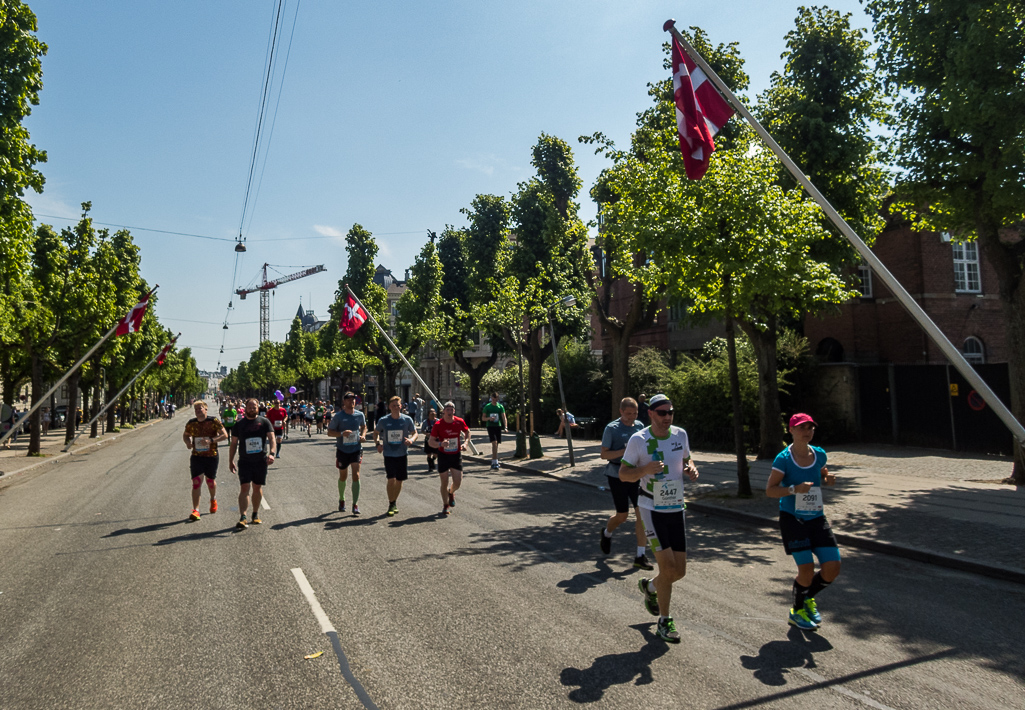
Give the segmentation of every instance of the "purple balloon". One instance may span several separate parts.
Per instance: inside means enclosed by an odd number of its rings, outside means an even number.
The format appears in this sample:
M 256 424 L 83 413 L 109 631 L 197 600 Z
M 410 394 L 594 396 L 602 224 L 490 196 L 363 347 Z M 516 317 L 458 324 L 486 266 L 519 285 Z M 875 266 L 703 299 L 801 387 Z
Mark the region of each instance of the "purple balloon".
M 290 386 L 289 389 L 289 393 L 294 394 L 297 392 L 297 388 L 294 386 Z
M 276 397 L 281 402 L 284 398 L 284 396 L 280 390 L 279 390 L 274 393 Z

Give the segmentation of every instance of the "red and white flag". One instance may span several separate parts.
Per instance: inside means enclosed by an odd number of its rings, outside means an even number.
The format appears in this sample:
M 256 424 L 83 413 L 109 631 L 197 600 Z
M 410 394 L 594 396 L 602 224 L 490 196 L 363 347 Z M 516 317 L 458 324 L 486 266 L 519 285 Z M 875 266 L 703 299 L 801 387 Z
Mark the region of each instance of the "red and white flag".
M 166 345 L 158 356 L 156 363 L 158 366 L 162 366 L 165 361 L 167 356 L 174 345 L 176 341 L 178 336 L 176 336 Z
M 672 44 L 673 85 L 680 146 L 688 179 L 700 180 L 706 172 L 711 154 L 715 150 L 714 137 L 733 114 L 733 110 L 700 68 L 699 69 L 674 36 Z
M 360 304 L 357 303 L 353 296 L 349 294 L 343 308 L 343 312 L 339 322 L 339 329 L 349 337 L 353 337 L 367 319 L 367 314 Z
M 118 325 L 115 334 L 119 336 L 137 332 L 141 329 L 142 320 L 148 305 L 148 301 L 152 291 L 141 297 L 139 301 Z

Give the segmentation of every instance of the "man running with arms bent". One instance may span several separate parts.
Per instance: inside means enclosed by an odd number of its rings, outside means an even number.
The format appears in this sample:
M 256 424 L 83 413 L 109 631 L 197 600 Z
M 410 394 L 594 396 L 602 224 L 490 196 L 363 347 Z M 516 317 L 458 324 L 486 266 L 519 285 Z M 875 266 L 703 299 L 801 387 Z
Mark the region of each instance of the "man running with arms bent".
M 455 416 L 455 404 L 449 400 L 443 407 L 443 417 L 433 425 L 429 439 L 430 445 L 438 450 L 438 468 L 441 484 L 441 495 L 443 502 L 442 516 L 451 515 L 451 508 L 455 506 L 454 493 L 460 488 L 462 477 L 461 452 L 465 449 L 470 439 L 470 431 L 464 420 Z M 449 485 L 450 473 L 452 481 L 451 489 Z
M 389 502 L 387 515 L 393 516 L 398 513 L 397 500 L 402 488 L 402 484 L 408 477 L 408 448 L 417 438 L 416 427 L 411 417 L 401 413 L 401 397 L 394 396 L 389 399 L 390 414 L 378 421 L 373 434 L 378 453 L 383 453 L 387 482 L 387 491 Z
M 361 442 L 365 440 L 366 430 L 366 418 L 362 411 L 355 410 L 355 395 L 352 391 L 344 393 L 342 410 L 336 413 L 329 424 L 327 433 L 329 437 L 336 438 L 336 466 L 339 471 L 338 491 L 339 495 L 339 512 L 345 512 L 345 493 L 349 468 L 352 470 L 353 483 L 352 487 L 353 499 L 352 514 L 360 515 L 358 503 L 360 488 L 360 470 L 362 458 L 362 449 Z
M 202 480 L 205 476 L 210 495 L 210 514 L 215 513 L 218 508 L 216 497 L 216 475 L 218 463 L 217 443 L 228 439 L 228 434 L 218 419 L 207 416 L 208 407 L 205 401 L 197 400 L 194 404 L 195 418 L 189 420 L 185 427 L 183 438 L 186 447 L 192 450 L 190 461 L 190 471 L 192 478 L 192 498 L 193 508 L 189 518 L 193 520 L 200 520 L 199 506 Z
M 276 450 L 273 428 L 267 417 L 259 416 L 259 402 L 254 398 L 246 401 L 244 418 L 237 422 L 233 430 L 230 443 L 229 464 L 231 472 L 237 471 L 234 459 L 240 443 L 242 443 L 237 470 L 240 482 L 239 505 L 240 518 L 235 528 L 242 530 L 248 528 L 246 515 L 250 502 L 250 486 L 252 486 L 253 524 L 260 524 L 259 509 L 262 498 L 262 489 L 266 482 L 268 466 L 274 462 Z
M 650 426 L 632 436 L 627 444 L 620 469 L 620 481 L 640 481 L 638 505 L 647 538 L 656 558 L 658 573 L 654 580 L 639 579 L 639 588 L 645 596 L 645 608 L 653 615 L 659 616 L 656 634 L 669 643 L 680 643 L 680 636 L 669 613 L 673 582 L 685 577 L 687 561 L 684 492 L 684 474 L 693 481 L 697 479 L 699 473 L 690 458 L 689 440 L 684 429 L 672 426 L 673 406 L 667 395 L 657 394 L 651 398 L 649 405 Z

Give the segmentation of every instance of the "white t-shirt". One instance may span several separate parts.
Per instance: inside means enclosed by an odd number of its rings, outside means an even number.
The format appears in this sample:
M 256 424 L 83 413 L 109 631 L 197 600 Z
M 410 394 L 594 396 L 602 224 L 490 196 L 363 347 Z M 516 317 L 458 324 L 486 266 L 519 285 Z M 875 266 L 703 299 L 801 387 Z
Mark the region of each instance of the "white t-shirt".
M 638 500 L 638 507 L 658 512 L 676 512 L 684 510 L 684 467 L 689 462 L 691 455 L 687 433 L 681 428 L 671 425 L 669 435 L 662 440 L 654 437 L 649 427 L 634 434 L 628 442 L 622 460 L 622 466 L 635 468 L 643 466 L 657 459 L 665 463 L 661 473 L 647 476 L 640 479 L 640 493 Z

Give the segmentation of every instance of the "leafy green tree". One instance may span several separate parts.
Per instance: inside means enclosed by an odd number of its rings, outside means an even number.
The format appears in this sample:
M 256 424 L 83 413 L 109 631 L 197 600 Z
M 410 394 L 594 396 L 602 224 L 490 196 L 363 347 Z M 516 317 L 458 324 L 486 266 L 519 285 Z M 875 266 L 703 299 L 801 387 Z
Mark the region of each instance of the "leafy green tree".
M 563 306 L 560 301 L 565 295 L 572 295 L 581 303 L 587 291 L 585 272 L 589 267 L 586 227 L 577 215 L 577 205 L 574 201 L 581 186 L 569 145 L 560 139 L 543 133 L 533 148 L 532 164 L 537 172 L 536 176 L 521 184 L 512 199 L 511 224 L 514 237 L 505 274 L 499 278 L 492 277 L 494 300 L 475 307 L 475 317 L 489 328 L 500 329 L 509 348 L 522 352 L 529 365 L 529 393 L 530 411 L 536 416 L 540 413 L 542 395 L 541 382 L 542 364 L 551 353 L 554 344 L 550 337 L 543 343 L 539 334 L 547 326 L 550 312 L 556 324 L 559 338 L 582 336 L 588 331 L 587 313 L 583 308 Z
M 884 224 L 879 209 L 888 191 L 888 177 L 880 163 L 879 142 L 871 133 L 888 122 L 888 107 L 873 63 L 874 55 L 862 29 L 851 29 L 850 16 L 827 8 L 800 7 L 795 29 L 787 34 L 787 51 L 781 55 L 786 64 L 783 73 L 773 72 L 770 88 L 759 97 L 758 116 L 766 129 L 865 242 L 872 243 Z M 838 238 L 819 243 L 816 255 L 836 264 L 858 258 L 852 247 L 831 227 Z M 780 181 L 787 190 L 798 187 L 792 176 L 780 165 Z
M 618 403 L 631 392 L 630 357 L 632 336 L 637 332 L 651 327 L 663 306 L 668 284 L 662 279 L 660 266 L 648 259 L 637 235 L 628 231 L 633 225 L 618 221 L 616 210 L 607 207 L 619 200 L 620 196 L 613 185 L 613 172 L 618 185 L 635 168 L 656 160 L 673 162 L 683 171 L 682 158 L 679 153 L 672 76 L 648 85 L 648 93 L 655 105 L 637 115 L 637 126 L 628 151 L 617 150 L 613 142 L 601 133 L 580 137 L 582 143 L 596 145 L 596 152 L 613 160 L 613 167 L 602 172 L 589 193 L 599 208 L 600 228 L 594 249 L 595 268 L 586 272 L 592 295 L 593 309 L 611 343 L 608 353 L 611 369 L 610 416 L 618 417 Z M 688 38 L 735 93 L 745 89 L 749 82 L 736 44 L 712 46 L 704 32 L 692 27 L 693 34 Z M 718 149 L 725 150 L 736 143 L 741 129 L 731 121 L 716 138 Z M 670 43 L 665 43 L 664 67 L 668 74 L 671 69 Z M 612 302 L 624 304 L 620 316 L 612 309 Z
M 424 343 L 438 338 L 445 320 L 439 311 L 443 278 L 443 268 L 435 242 L 436 235 L 432 232 L 428 241 L 421 250 L 410 270 L 406 289 L 396 304 L 396 344 L 415 368 L 417 354 Z
M 16 0 L 4 0 L 0 5 L 0 90 L 0 359 L 11 359 L 3 351 L 16 346 L 20 336 L 7 334 L 5 330 L 22 322 L 22 318 L 33 317 L 32 306 L 26 311 L 26 302 L 33 302 L 35 294 L 24 280 L 29 271 L 29 260 L 34 230 L 31 210 L 22 198 L 26 189 L 42 192 L 44 177 L 35 165 L 46 161 L 46 154 L 31 144 L 28 131 L 22 122 L 31 112 L 31 107 L 38 104 L 42 81 L 41 59 L 48 49 L 36 36 L 37 19 L 28 6 Z
M 1025 369 L 1020 354 L 1025 351 L 1025 254 L 1020 239 L 1025 221 L 1025 6 L 1018 0 L 942 0 L 926 3 L 903 0 L 868 0 L 865 8 L 874 21 L 874 30 L 889 88 L 898 94 L 895 151 L 900 172 L 896 190 L 909 214 L 915 211 L 925 226 L 951 231 L 958 240 L 977 239 L 983 253 L 996 270 L 1008 342 L 1012 410 L 1018 421 L 1025 421 Z M 1025 462 L 1021 446 L 1015 447 L 1014 481 L 1025 484 Z

